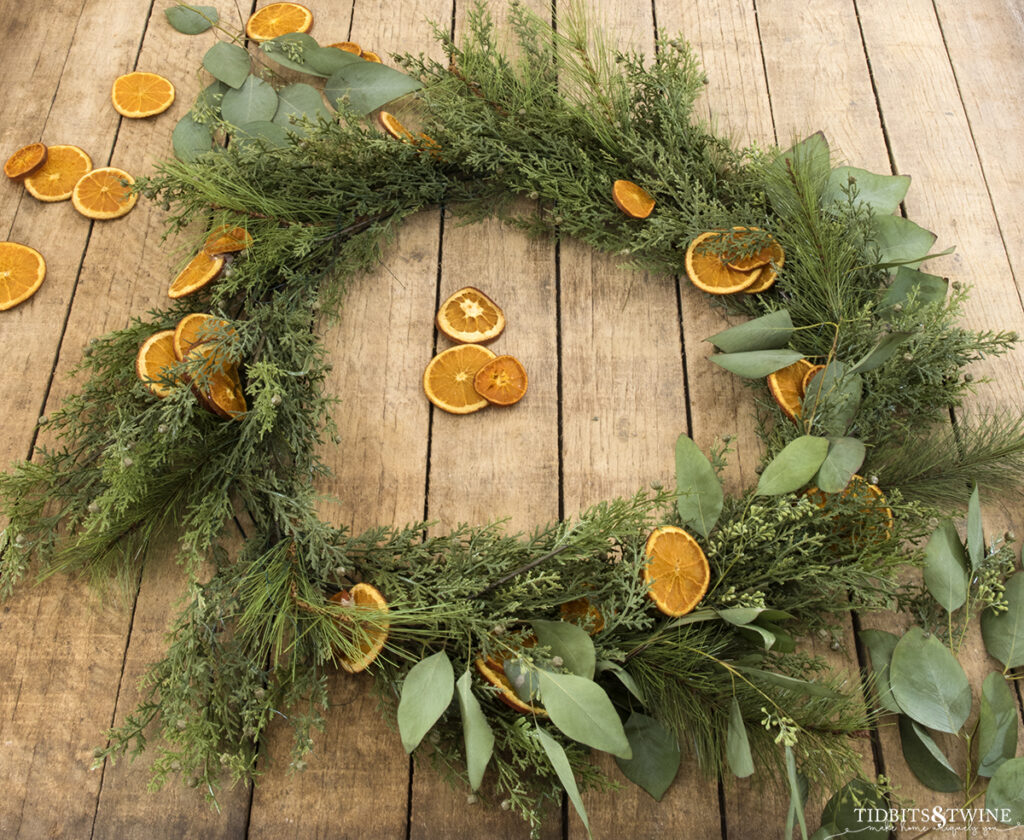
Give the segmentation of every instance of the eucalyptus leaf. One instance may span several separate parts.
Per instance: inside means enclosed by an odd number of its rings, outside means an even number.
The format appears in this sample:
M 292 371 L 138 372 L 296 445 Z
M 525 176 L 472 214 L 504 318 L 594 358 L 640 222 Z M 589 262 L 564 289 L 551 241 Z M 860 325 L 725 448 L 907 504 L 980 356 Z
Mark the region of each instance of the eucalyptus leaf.
M 782 309 L 748 321 L 715 334 L 706 340 L 723 352 L 730 353 L 784 348 L 793 334 L 794 326 L 788 310 Z
M 930 594 L 947 612 L 952 612 L 964 604 L 968 595 L 969 579 L 963 547 L 955 527 L 950 520 L 943 520 L 929 538 L 924 554 L 924 580 Z
M 445 652 L 441 651 L 413 665 L 403 683 L 397 713 L 397 721 L 403 745 L 407 753 L 411 753 L 448 707 L 453 698 L 455 683 L 453 668 Z
M 786 772 L 790 793 L 790 810 L 796 815 L 801 831 L 801 837 L 807 838 L 807 833 L 806 821 L 804 811 L 804 802 L 806 798 L 806 791 L 801 791 L 796 765 L 795 756 L 791 746 L 785 745 Z M 790 827 L 789 831 L 790 837 L 793 831 Z
M 517 697 L 525 703 L 532 704 L 536 702 L 539 695 L 539 684 L 538 669 L 518 658 L 503 660 L 502 669 L 509 680 Z
M 261 146 L 265 145 L 281 147 L 288 145 L 289 141 L 288 131 L 283 127 L 270 121 L 258 121 L 235 126 L 232 133 L 232 143 L 242 146 L 257 145 Z
M 212 133 L 208 125 L 195 122 L 190 112 L 178 121 L 172 133 L 172 144 L 175 157 L 184 162 L 192 162 L 212 149 Z
M 755 624 L 752 624 L 737 628 L 740 635 L 761 646 L 763 646 L 764 650 L 769 651 L 773 649 L 777 640 L 775 633 L 764 627 Z
M 251 61 L 248 52 L 238 45 L 219 40 L 207 51 L 202 60 L 203 67 L 215 78 L 233 88 L 240 88 L 250 74 Z
M 1024 571 L 1018 571 L 1007 580 L 1005 590 L 1005 597 L 1009 607 L 1006 611 L 998 614 L 991 609 L 987 609 L 982 613 L 981 626 L 984 643 L 987 651 L 1008 669 L 1024 666 Z
M 206 31 L 219 21 L 218 10 L 212 6 L 195 6 L 188 4 L 181 4 L 164 9 L 165 16 L 172 27 L 183 34 L 195 35 Z
M 683 525 L 691 528 L 706 537 L 712 531 L 722 511 L 724 496 L 722 485 L 711 463 L 697 445 L 685 434 L 681 434 L 676 441 L 675 452 L 676 480 L 678 497 L 677 506 Z
M 891 283 L 880 301 L 880 307 L 891 307 L 897 304 L 907 306 L 912 297 L 917 304 L 927 305 L 943 301 L 946 296 L 948 288 L 948 279 L 921 272 L 902 265 L 896 269 Z
M 867 372 L 878 368 L 893 356 L 901 343 L 913 335 L 910 331 L 894 331 L 878 340 L 865 356 L 848 369 L 848 374 Z
M 221 119 L 221 104 L 225 93 L 232 88 L 219 80 L 215 80 L 198 94 L 192 108 L 192 113 L 204 120 L 210 118 Z
M 911 180 L 909 176 L 876 174 L 866 170 L 848 166 L 840 166 L 831 172 L 823 200 L 825 205 L 833 203 L 847 203 L 847 189 L 855 192 L 854 204 L 864 203 L 870 206 L 877 215 L 892 214 L 903 200 L 909 188 Z
M 773 638 L 770 648 L 778 653 L 790 653 L 796 651 L 796 641 L 795 637 L 780 626 L 763 619 L 759 619 L 752 627 L 762 629 L 770 633 Z
M 312 36 L 305 33 L 287 33 L 259 44 L 259 49 L 273 62 L 289 69 L 304 73 L 321 76 L 327 75 L 319 72 L 309 65 L 309 56 L 322 48 Z M 342 50 L 334 50 L 341 54 Z
M 899 216 L 881 215 L 872 220 L 875 241 L 880 253 L 880 260 L 883 265 L 903 264 L 916 269 L 928 256 L 938 256 L 929 254 L 931 248 L 937 238 L 935 234 L 921 227 L 908 219 Z
M 421 83 L 409 76 L 385 65 L 372 62 L 358 61 L 343 66 L 328 78 L 325 91 L 328 101 L 339 111 L 345 106 L 358 114 L 364 115 L 421 87 Z
M 614 674 L 630 693 L 642 704 L 646 705 L 646 700 L 638 684 L 631 674 L 621 666 L 616 663 L 609 660 L 599 660 L 597 663 L 597 673 L 608 672 Z
M 586 829 L 589 837 L 590 831 L 588 817 L 570 763 L 563 747 L 538 724 L 536 730 L 538 739 L 569 798 Z
M 937 637 L 925 634 L 919 627 L 912 627 L 900 640 L 893 651 L 890 670 L 890 681 L 893 694 L 902 711 L 919 723 L 931 729 L 954 734 L 958 733 L 966 721 L 971 709 L 972 699 L 970 685 L 966 675 L 956 659 Z
M 816 204 L 824 192 L 831 170 L 829 146 L 823 133 L 819 131 L 802 140 L 781 154 L 769 165 L 765 182 L 766 191 L 770 201 L 779 212 L 786 212 L 794 189 L 791 172 L 801 172 L 800 190 L 809 191 Z
M 295 83 L 284 88 L 277 92 L 278 100 L 277 110 L 273 116 L 273 122 L 290 130 L 302 132 L 306 130 L 297 122 L 307 120 L 315 126 L 320 118 L 331 120 L 331 114 L 324 102 L 320 91 L 309 85 L 302 83 Z
M 617 712 L 603 689 L 591 680 L 571 674 L 559 674 L 538 670 L 541 700 L 553 724 L 571 739 L 622 758 L 631 758 L 630 746 Z
M 814 425 L 820 428 L 824 434 L 834 437 L 845 436 L 846 431 L 856 415 L 862 400 L 863 384 L 862 377 L 858 374 L 849 372 L 846 365 L 839 361 L 833 361 L 823 370 L 816 373 L 809 382 L 802 402 L 805 418 L 813 412 Z
M 745 725 L 740 707 L 737 698 L 733 696 L 730 707 L 729 723 L 726 741 L 726 756 L 731 772 L 739 778 L 746 778 L 753 774 L 755 769 Z
M 471 789 L 475 791 L 480 787 L 484 773 L 493 753 L 494 736 L 479 703 L 472 690 L 472 676 L 468 670 L 456 681 L 456 687 L 463 727 L 467 769 Z
M 676 736 L 657 720 L 639 712 L 633 712 L 623 727 L 632 752 L 632 759 L 616 758 L 616 763 L 625 776 L 644 790 L 659 802 L 677 775 L 681 759 L 680 748 Z
M 986 791 L 985 809 L 996 812 L 998 821 L 1011 825 L 1024 825 L 1024 758 L 1013 758 L 1002 764 L 992 776 Z
M 818 471 L 815 481 L 816 486 L 825 493 L 839 493 L 845 488 L 863 463 L 866 455 L 866 447 L 860 439 L 849 437 L 829 438 L 828 452 Z
M 985 558 L 985 547 L 979 491 L 976 483 L 969 500 L 967 519 L 967 548 L 972 570 L 977 570 Z
M 750 624 L 758 618 L 765 610 L 759 607 L 733 607 L 719 610 L 716 613 L 725 621 L 736 626 L 742 626 Z
M 899 715 L 899 728 L 903 754 L 908 766 L 920 782 L 932 790 L 943 792 L 954 792 L 962 789 L 963 785 L 958 775 L 939 747 L 925 729 L 905 715 Z
M 802 354 L 794 350 L 779 349 L 717 354 L 711 356 L 710 361 L 741 377 L 757 379 L 762 378 L 803 358 Z
M 757 677 L 762 680 L 795 693 L 811 696 L 824 697 L 836 699 L 841 697 L 842 695 L 825 685 L 808 681 L 769 671 L 749 666 L 736 664 L 735 668 L 740 671 Z
M 780 495 L 794 491 L 804 486 L 817 472 L 827 455 L 830 442 L 825 438 L 808 435 L 804 435 L 795 439 L 785 446 L 765 468 L 759 480 L 755 495 Z
M 268 122 L 272 120 L 278 108 L 278 94 L 268 82 L 250 74 L 239 88 L 229 90 L 224 94 L 221 105 L 223 119 L 236 127 L 256 122 Z
M 830 798 L 822 812 L 822 823 L 834 825 L 837 836 L 879 840 L 891 836 L 884 815 L 888 814 L 888 806 L 884 796 L 877 787 L 862 779 L 854 778 Z M 882 821 L 876 821 L 868 818 L 875 815 L 882 816 Z
M 590 679 L 594 678 L 596 659 L 594 645 L 590 636 L 581 626 L 563 621 L 534 620 L 531 623 L 540 644 L 551 649 L 552 653 L 562 658 L 565 666 L 571 673 Z
M 877 696 L 881 707 L 888 711 L 899 713 L 901 710 L 892 694 L 889 675 L 892 653 L 900 637 L 887 631 L 871 629 L 861 631 L 858 636 L 867 649 L 871 662 Z
M 337 48 L 326 46 L 308 52 L 303 55 L 306 67 L 305 72 L 314 73 L 324 78 L 328 78 L 345 66 L 363 61 L 359 56 Z
M 1006 761 L 1013 758 L 1016 753 L 1018 730 L 1017 710 L 1012 690 L 1004 677 L 997 673 L 990 673 L 983 682 L 977 734 L 978 756 L 977 776 L 990 777 Z

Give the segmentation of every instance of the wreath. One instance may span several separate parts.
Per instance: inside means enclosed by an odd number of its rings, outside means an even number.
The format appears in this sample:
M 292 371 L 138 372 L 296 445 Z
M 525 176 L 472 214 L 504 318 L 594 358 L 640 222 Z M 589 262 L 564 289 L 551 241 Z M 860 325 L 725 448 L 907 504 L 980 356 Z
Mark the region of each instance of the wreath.
M 284 711 L 295 732 L 293 766 L 302 767 L 327 703 L 326 674 L 369 670 L 407 751 L 429 756 L 451 778 L 539 826 L 544 802 L 568 797 L 586 823 L 581 791 L 609 787 L 591 751 L 611 752 L 626 777 L 660 799 L 687 753 L 709 774 L 777 775 L 792 795 L 790 818 L 802 826 L 806 781 L 832 796 L 824 822 L 842 831 L 853 803 L 885 803 L 886 789 L 848 775 L 858 764 L 849 736 L 873 726 L 882 711 L 899 711 L 932 746 L 927 728 L 955 732 L 967 722 L 957 664 L 941 640 L 955 642 L 964 608 L 990 616 L 986 642 L 1009 670 L 1022 664 L 1012 645 L 1024 599 L 1008 545 L 983 541 L 976 484 L 996 493 L 1014 487 L 1024 464 L 1024 421 L 1012 415 L 948 421 L 972 388 L 969 362 L 1008 351 L 1016 335 L 958 327 L 966 290 L 919 269 L 936 237 L 895 212 L 910 180 L 832 164 L 826 139 L 817 133 L 786 151 L 735 148 L 694 117 L 704 77 L 686 44 L 664 39 L 653 58 L 596 48 L 581 17 L 553 27 L 514 4 L 511 19 L 521 58 L 503 55 L 485 10 L 476 8 L 464 44 L 440 35 L 448 63 L 405 55 L 397 70 L 294 33 L 265 40 L 257 54 L 279 66 L 323 78 L 335 114 L 303 84 L 266 83 L 223 42 L 203 62 L 216 78 L 175 131 L 176 154 L 134 189 L 169 210 L 169 231 L 203 229 L 201 243 L 171 287 L 171 304 L 91 343 L 80 367 L 81 390 L 43 422 L 56 445 L 0 478 L 2 586 L 6 595 L 30 569 L 133 580 L 155 538 L 174 533 L 190 591 L 138 707 L 96 752 L 97 763 L 148 747 L 157 783 L 175 775 L 213 796 L 224 778 L 255 779 L 268 728 Z M 319 515 L 322 446 L 335 442 L 324 349 L 311 325 L 337 311 L 349 283 L 377 263 L 383 245 L 411 213 L 440 206 L 470 222 L 494 215 L 533 234 L 578 239 L 656 277 L 684 273 L 743 322 L 711 338 L 714 363 L 758 386 L 763 465 L 756 487 L 729 496 L 720 483 L 731 440 L 703 453 L 683 434 L 675 447 L 676 487 L 644 490 L 522 535 L 493 522 L 436 534 L 427 523 L 387 524 L 356 534 Z M 866 703 L 860 684 L 797 647 L 798 639 L 831 632 L 850 610 L 910 608 L 933 634 L 866 638 L 877 671 Z M 245 87 L 273 92 L 293 115 L 287 124 L 231 119 L 228 92 Z M 980 762 L 994 775 L 1020 772 L 1015 730 Z M 241 544 L 223 548 L 239 504 L 250 518 Z M 194 32 L 199 11 L 179 6 L 171 21 Z M 926 587 L 902 582 L 901 569 L 922 562 Z M 946 517 L 967 505 L 966 546 Z M 365 117 L 403 94 L 402 116 Z M 916 669 L 944 676 L 933 685 L 906 677 Z M 936 695 L 952 716 L 935 716 Z

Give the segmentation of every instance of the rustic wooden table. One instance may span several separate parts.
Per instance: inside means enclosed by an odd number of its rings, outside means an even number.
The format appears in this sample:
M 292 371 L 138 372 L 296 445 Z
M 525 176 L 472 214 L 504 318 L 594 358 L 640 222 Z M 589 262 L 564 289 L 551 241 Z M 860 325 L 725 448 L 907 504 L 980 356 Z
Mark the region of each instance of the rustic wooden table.
M 326 455 L 336 475 L 324 490 L 339 497 L 324 515 L 355 527 L 428 518 L 445 525 L 507 517 L 516 530 L 578 511 L 589 503 L 672 477 L 672 441 L 685 429 L 703 446 L 727 432 L 741 435 L 728 478 L 733 488 L 751 483 L 757 458 L 749 395 L 727 374 L 707 362 L 704 340 L 722 321 L 684 279 L 631 274 L 576 243 L 533 242 L 496 224 L 460 228 L 428 211 L 406 225 L 378 271 L 352 287 L 341 321 L 324 334 L 336 362 L 330 387 L 343 398 L 336 415 L 344 443 Z M 821 128 L 840 157 L 865 168 L 914 176 L 905 211 L 958 250 L 929 268 L 974 286 L 967 323 L 1024 331 L 1017 267 L 1024 258 L 1024 8 L 1019 0 L 597 0 L 589 4 L 617 43 L 651 53 L 656 35 L 677 34 L 691 42 L 707 70 L 706 115 L 737 141 L 784 145 Z M 289 742 L 282 729 L 268 746 L 269 761 L 259 786 L 225 791 L 217 813 L 178 784 L 147 794 L 147 759 L 90 771 L 93 747 L 136 703 L 138 676 L 160 653 L 183 584 L 168 547 L 164 561 L 149 564 L 129 605 L 99 602 L 83 584 L 59 578 L 21 589 L 0 612 L 0 838 L 356 838 L 525 837 L 524 825 L 507 813 L 467 803 L 465 792 L 450 790 L 428 767 L 411 767 L 394 731 L 381 722 L 367 680 L 341 675 L 332 681 L 329 723 L 304 774 L 287 773 Z M 178 35 L 151 0 L 0 0 L 0 34 L 5 86 L 0 111 L 0 156 L 32 140 L 81 145 L 97 163 L 144 174 L 170 152 L 170 131 L 203 83 L 194 70 L 214 35 Z M 39 248 L 49 264 L 48 280 L 31 301 L 0 315 L 0 461 L 32 457 L 38 419 L 74 389 L 67 376 L 88 340 L 161 303 L 173 267 L 169 248 L 161 242 L 162 211 L 144 202 L 122 221 L 90 223 L 68 204 L 43 205 L 6 180 L 0 187 L 1 236 Z M 520 355 L 531 373 L 531 393 L 517 409 L 459 418 L 431 411 L 418 380 L 435 347 L 434 302 L 462 285 L 483 285 L 511 317 L 499 350 Z M 785 801 L 768 790 L 707 780 L 687 765 L 660 806 L 636 788 L 587 800 L 597 838 L 780 838 Z M 316 17 L 313 33 L 325 42 L 353 39 L 384 55 L 399 51 L 438 53 L 427 20 L 463 31 L 468 5 L 460 0 L 307 0 Z M 121 120 L 108 102 L 111 81 L 132 68 L 162 73 L 176 84 L 179 98 L 169 112 L 152 120 Z M 956 798 L 922 789 L 905 766 L 892 729 L 864 748 L 866 770 L 887 772 L 917 804 L 955 804 Z M 979 390 L 978 405 L 1023 404 L 1024 352 L 975 370 L 999 377 Z M 544 838 L 585 837 L 580 821 L 564 811 L 551 813 Z M 976 633 L 962 656 L 978 684 L 986 666 Z M 1024 514 L 993 507 L 992 527 L 1024 529 Z M 240 19 L 231 3 L 215 0 L 225 21 Z M 490 0 L 497 17 L 505 14 L 504 0 Z M 853 652 L 836 667 L 858 668 Z M 548 2 L 529 0 L 547 15 Z

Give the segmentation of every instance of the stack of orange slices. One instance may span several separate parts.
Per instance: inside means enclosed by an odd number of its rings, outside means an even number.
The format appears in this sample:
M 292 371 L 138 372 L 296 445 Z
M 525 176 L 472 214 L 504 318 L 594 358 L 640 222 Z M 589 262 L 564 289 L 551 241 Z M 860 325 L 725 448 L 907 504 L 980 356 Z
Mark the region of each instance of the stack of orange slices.
M 751 294 L 765 291 L 773 285 L 784 262 L 784 251 L 777 241 L 772 239 L 769 244 L 751 254 L 737 254 L 731 257 L 728 251 L 719 254 L 714 247 L 716 241 L 726 236 L 725 231 L 707 231 L 694 238 L 688 246 L 685 258 L 685 266 L 688 277 L 695 286 L 710 294 L 727 295 L 742 292 Z M 751 227 L 736 227 L 728 234 L 734 243 L 740 243 L 748 235 L 761 236 L 762 230 Z
M 244 228 L 227 225 L 223 225 L 214 229 L 208 234 L 203 247 L 178 274 L 169 287 L 168 296 L 175 299 L 187 296 L 204 288 L 219 276 L 226 263 L 224 255 L 245 250 L 253 241 L 251 235 Z
M 350 41 L 344 41 L 330 44 L 326 46 L 341 50 L 358 56 L 367 61 L 375 63 L 383 63 L 379 55 L 375 52 L 364 50 L 358 43 Z

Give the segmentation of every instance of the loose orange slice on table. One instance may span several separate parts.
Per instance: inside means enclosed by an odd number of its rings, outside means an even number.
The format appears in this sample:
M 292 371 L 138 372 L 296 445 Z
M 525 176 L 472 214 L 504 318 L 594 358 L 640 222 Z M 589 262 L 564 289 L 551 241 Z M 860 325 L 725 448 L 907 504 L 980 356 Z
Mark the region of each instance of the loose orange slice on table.
M 246 35 L 253 40 L 263 42 L 287 34 L 308 32 L 313 25 L 313 15 L 311 11 L 300 4 L 289 2 L 272 3 L 259 10 L 250 17 L 246 25 Z
M 82 177 L 75 186 L 72 195 L 72 204 L 79 212 L 89 218 L 103 220 L 118 218 L 127 214 L 136 205 L 138 194 L 131 191 L 131 186 L 135 181 L 131 175 L 120 169 L 111 166 L 93 170 Z
M 703 551 L 694 538 L 687 531 L 675 526 L 663 526 L 654 530 L 648 539 L 645 548 L 647 559 L 643 572 L 644 579 L 648 586 L 648 594 L 660 611 L 672 617 L 682 616 L 694 609 L 706 593 L 710 579 L 710 567 Z
M 173 386 L 167 382 L 168 377 L 166 371 L 178 362 L 174 352 L 173 340 L 174 330 L 163 330 L 152 335 L 140 346 L 136 361 L 136 374 L 150 392 L 161 398 L 167 396 L 171 391 Z
M 484 293 L 473 287 L 465 287 L 455 292 L 442 303 L 436 317 L 437 328 L 449 338 L 459 343 L 486 343 L 498 337 L 505 327 L 505 317 L 502 309 Z
M 495 354 L 487 348 L 474 344 L 464 344 L 449 349 L 437 355 L 428 363 L 423 376 L 423 386 L 428 399 L 439 408 L 452 414 L 468 414 L 479 410 L 491 404 L 473 387 L 477 372 L 489 361 L 495 358 Z
M 111 92 L 111 100 L 116 111 L 127 118 L 143 118 L 165 112 L 175 100 L 175 90 L 173 84 L 167 79 L 155 73 L 143 72 L 132 72 L 119 77 L 114 81 Z
M 747 272 L 739 271 L 731 267 L 719 255 L 710 251 L 700 252 L 705 244 L 721 237 L 721 231 L 710 231 L 701 234 L 692 241 L 687 249 L 685 257 L 685 268 L 690 281 L 700 289 L 711 294 L 724 295 L 747 290 L 757 282 L 761 275 L 763 269 L 757 268 Z
M 548 713 L 544 709 L 525 702 L 516 695 L 512 682 L 505 673 L 502 665 L 492 660 L 486 661 L 482 658 L 477 658 L 474 663 L 478 671 L 485 680 L 498 689 L 496 697 L 518 712 L 540 716 L 547 716 Z
M 48 147 L 46 160 L 42 166 L 23 180 L 27 191 L 36 198 L 45 202 L 56 202 L 70 199 L 78 181 L 92 169 L 92 160 L 82 149 L 72 145 L 57 145 Z
M 349 592 L 341 591 L 331 596 L 330 600 L 336 603 L 378 613 L 382 617 L 364 621 L 362 628 L 364 635 L 357 642 L 359 653 L 353 657 L 339 656 L 339 667 L 350 673 L 358 673 L 366 669 L 377 657 L 383 648 L 388 637 L 389 622 L 387 618 L 388 604 L 380 592 L 372 585 L 365 583 L 357 583 Z
M 525 369 L 519 360 L 510 355 L 500 355 L 487 362 L 476 374 L 473 383 L 476 391 L 489 402 L 496 405 L 509 406 L 519 401 L 526 394 L 528 382 Z
M 816 365 L 811 365 L 804 375 L 803 381 L 801 386 L 804 397 L 805 396 L 812 380 L 817 373 L 825 369 L 825 365 L 818 364 Z
M 243 251 L 252 244 L 253 239 L 245 228 L 228 225 L 222 225 L 210 232 L 202 249 L 210 256 L 216 256 L 226 253 Z
M 45 260 L 39 252 L 28 246 L 13 242 L 0 242 L 0 311 L 10 309 L 29 298 L 39 289 L 45 277 L 46 269 Z
M 767 383 L 774 398 L 783 412 L 792 421 L 797 422 L 802 413 L 802 402 L 805 392 L 805 380 L 808 373 L 816 367 L 804 358 L 792 364 L 772 373 L 767 376 Z
M 178 360 L 183 360 L 191 349 L 198 345 L 212 340 L 215 335 L 222 334 L 223 330 L 229 326 L 227 322 L 206 313 L 191 313 L 180 320 L 174 331 L 174 351 Z
M 601 631 L 605 625 L 604 617 L 600 610 L 586 597 L 581 597 L 565 603 L 560 606 L 560 616 L 563 621 L 579 625 L 587 629 L 590 635 L 594 635 Z
M 347 41 L 345 42 L 340 42 L 331 44 L 327 46 L 357 55 L 362 55 L 363 53 L 362 49 L 358 43 Z
M 13 180 L 20 180 L 38 170 L 44 163 L 47 157 L 47 147 L 42 143 L 33 143 L 17 149 L 6 161 L 4 167 L 4 172 L 7 177 Z
M 218 276 L 223 268 L 224 260 L 223 256 L 212 256 L 204 251 L 200 251 L 175 278 L 168 291 L 169 298 L 178 298 L 186 296 L 206 286 Z
M 374 52 L 363 50 L 360 54 L 363 59 L 374 63 L 383 63 L 379 55 Z
M 654 209 L 655 200 L 648 192 L 638 185 L 628 180 L 616 180 L 613 185 L 612 196 L 615 203 L 622 212 L 635 219 L 643 219 L 648 217 Z
M 415 139 L 412 133 L 396 118 L 391 113 L 384 111 L 380 111 L 378 118 L 379 123 L 384 130 L 394 138 L 410 142 L 414 142 Z

